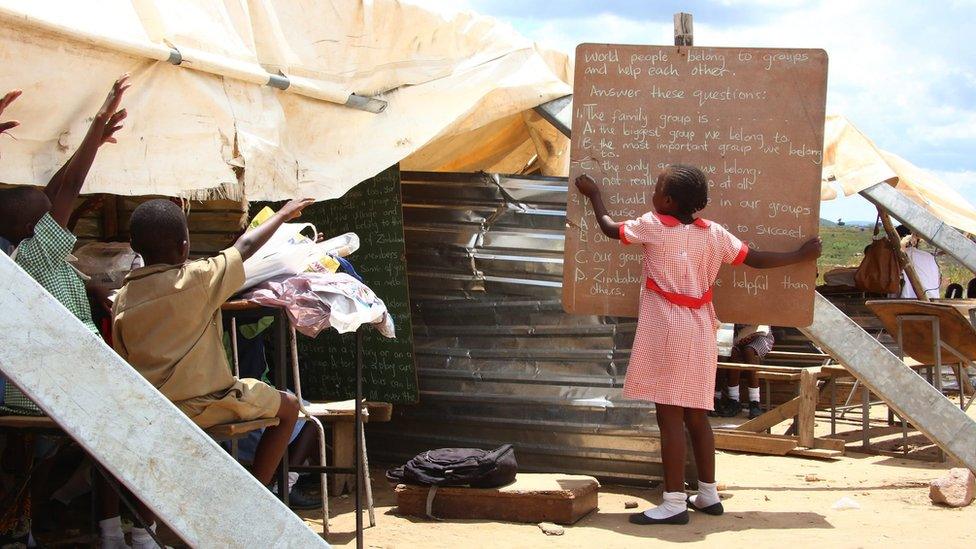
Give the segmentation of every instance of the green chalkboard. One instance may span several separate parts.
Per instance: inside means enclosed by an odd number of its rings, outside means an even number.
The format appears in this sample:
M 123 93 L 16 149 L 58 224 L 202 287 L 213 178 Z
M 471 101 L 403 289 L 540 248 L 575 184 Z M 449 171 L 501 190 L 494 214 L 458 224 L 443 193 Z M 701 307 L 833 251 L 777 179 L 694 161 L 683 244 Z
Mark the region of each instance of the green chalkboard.
M 354 231 L 360 238 L 360 249 L 347 258 L 368 285 L 385 303 L 394 320 L 397 338 L 389 340 L 367 326 L 364 339 L 364 393 L 369 400 L 397 403 L 415 403 L 418 399 L 418 394 L 407 283 L 401 202 L 399 168 L 395 166 L 355 187 L 341 198 L 313 204 L 304 211 L 300 221 L 312 223 L 327 238 Z M 355 334 L 338 335 L 334 330 L 325 330 L 313 339 L 299 335 L 299 351 L 303 396 L 311 400 L 343 400 L 353 398 L 355 393 Z M 260 205 L 254 204 L 251 208 L 252 215 L 259 209 Z

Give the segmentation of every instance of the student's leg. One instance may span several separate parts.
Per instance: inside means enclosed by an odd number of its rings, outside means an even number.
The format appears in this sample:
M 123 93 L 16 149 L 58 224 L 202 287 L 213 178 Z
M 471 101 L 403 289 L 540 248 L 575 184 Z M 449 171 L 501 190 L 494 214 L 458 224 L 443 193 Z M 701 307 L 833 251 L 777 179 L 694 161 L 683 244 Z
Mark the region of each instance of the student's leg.
M 259 481 L 266 485 L 270 485 L 275 471 L 278 467 L 297 420 L 299 409 L 298 401 L 294 395 L 280 391 L 280 404 L 277 416 L 280 422 L 277 426 L 266 429 L 255 451 L 252 473 Z
M 700 409 L 684 408 L 684 423 L 689 432 L 695 457 L 698 480 L 698 493 L 689 499 L 693 507 L 700 510 L 707 510 L 711 514 L 719 514 L 723 512 L 718 495 L 715 477 L 715 446 L 713 433 L 705 411 Z
M 748 418 L 753 419 L 762 414 L 760 403 L 760 389 L 758 371 L 747 371 L 748 397 L 749 407 Z M 746 363 L 753 364 L 761 364 L 762 360 L 755 349 L 747 345 L 743 351 L 743 359 Z
M 727 373 L 727 391 L 730 402 L 730 413 L 734 412 L 734 415 L 737 415 L 739 411 L 738 406 L 740 403 L 740 388 L 742 372 L 736 369 L 730 369 Z M 738 363 L 742 363 L 744 360 L 740 347 L 737 346 L 732 349 L 731 358 L 732 362 Z
M 630 521 L 639 524 L 685 524 L 688 520 L 684 489 L 684 470 L 686 455 L 683 415 L 683 409 L 678 406 L 655 404 L 655 412 L 660 434 L 662 462 L 664 473 L 664 496 L 662 505 L 630 516 Z

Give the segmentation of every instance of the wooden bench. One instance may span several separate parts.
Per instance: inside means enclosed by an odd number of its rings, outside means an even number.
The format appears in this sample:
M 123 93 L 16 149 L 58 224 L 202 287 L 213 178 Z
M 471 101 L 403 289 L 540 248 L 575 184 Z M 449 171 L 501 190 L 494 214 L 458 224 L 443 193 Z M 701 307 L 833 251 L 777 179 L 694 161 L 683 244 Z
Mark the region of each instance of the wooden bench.
M 252 431 L 278 425 L 280 420 L 276 418 L 261 419 L 250 421 L 216 425 L 204 430 L 210 436 L 219 440 L 228 440 L 240 438 Z M 47 416 L 0 415 L 0 428 L 39 430 L 61 430 L 54 420 Z

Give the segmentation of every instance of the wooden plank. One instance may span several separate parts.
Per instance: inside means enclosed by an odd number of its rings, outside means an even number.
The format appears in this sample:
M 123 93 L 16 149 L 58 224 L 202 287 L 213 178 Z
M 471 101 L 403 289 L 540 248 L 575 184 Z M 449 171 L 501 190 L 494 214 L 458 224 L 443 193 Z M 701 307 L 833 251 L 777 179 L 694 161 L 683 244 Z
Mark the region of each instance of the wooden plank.
M 800 398 L 797 418 L 799 442 L 801 446 L 813 447 L 815 424 L 815 415 L 819 392 L 817 384 L 817 376 L 808 369 L 801 372 L 799 391 L 799 398 Z
M 846 440 L 835 438 L 815 438 L 813 446 L 814 449 L 819 449 L 837 451 L 843 452 L 846 447 Z
M 787 455 L 799 457 L 805 457 L 821 459 L 836 459 L 841 457 L 845 454 L 843 450 L 836 450 L 798 447 L 788 452 Z
M 748 452 L 772 455 L 785 455 L 799 445 L 794 437 L 781 437 L 773 435 L 764 435 L 722 430 L 715 430 L 714 433 L 716 449 Z
M 0 333 L 5 334 L 0 350 L 0 371 L 37 403 L 59 426 L 141 500 L 187 544 L 194 547 L 326 547 L 326 543 L 198 427 L 4 254 L 0 254 L 0 311 Z
M 249 432 L 278 425 L 281 421 L 277 418 L 268 418 L 249 421 L 224 424 L 215 425 L 205 430 L 206 433 L 218 439 L 222 439 L 237 438 Z
M 796 397 L 791 400 L 737 427 L 736 430 L 757 433 L 763 431 L 797 415 L 800 404 L 801 397 Z
M 5 427 L 23 429 L 55 429 L 59 427 L 52 419 L 46 416 L 26 416 L 13 415 L 9 416 L 0 416 L 0 427 Z
M 723 225 L 758 250 L 790 250 L 818 234 L 827 62 L 824 50 L 735 48 L 605 44 L 580 44 L 576 49 L 573 125 L 569 182 L 586 173 L 597 182 L 617 221 L 636 218 L 649 211 L 654 182 L 664 165 L 680 163 L 700 167 L 710 181 L 708 206 L 699 214 Z M 562 302 L 569 313 L 636 317 L 643 279 L 632 249 L 602 235 L 587 201 L 570 182 L 566 215 Z M 801 327 L 811 323 L 816 272 L 815 261 L 764 271 L 743 267 L 723 267 L 715 284 L 714 303 L 718 316 L 727 322 Z M 778 93 L 786 80 L 792 83 L 791 93 Z M 782 59 L 769 65 L 761 59 Z

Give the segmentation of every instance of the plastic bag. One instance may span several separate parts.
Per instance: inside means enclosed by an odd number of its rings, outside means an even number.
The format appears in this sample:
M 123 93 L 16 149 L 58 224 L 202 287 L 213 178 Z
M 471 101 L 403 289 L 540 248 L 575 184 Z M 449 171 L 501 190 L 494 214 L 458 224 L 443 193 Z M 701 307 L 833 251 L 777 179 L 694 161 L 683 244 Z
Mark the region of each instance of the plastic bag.
M 117 289 L 123 285 L 125 276 L 131 271 L 144 265 L 142 257 L 133 251 L 129 243 L 124 242 L 88 243 L 80 248 L 72 254 L 76 259 L 74 266 L 90 278 L 90 282 L 110 288 Z
M 244 288 L 248 288 L 275 277 L 296 274 L 308 271 L 334 273 L 339 267 L 339 263 L 320 248 L 314 241 L 317 232 L 315 226 L 309 223 L 285 223 L 280 226 L 268 241 L 254 255 L 244 262 L 245 276 Z M 271 217 L 275 213 L 269 208 L 265 207 L 255 217 L 249 225 L 249 230 L 253 229 Z M 302 232 L 310 229 L 313 238 L 306 237 Z
M 384 337 L 395 338 L 393 321 L 383 301 L 376 296 L 370 288 L 345 273 L 303 273 L 295 276 L 275 278 L 264 282 L 244 295 L 244 299 L 263 305 L 285 308 L 294 328 L 305 336 L 314 337 L 323 330 L 331 327 L 342 333 L 355 331 L 363 324 L 372 324 Z
M 360 239 L 356 233 L 350 232 L 333 238 L 329 239 L 317 244 L 325 253 L 335 255 L 341 257 L 346 257 L 356 252 L 360 246 Z

